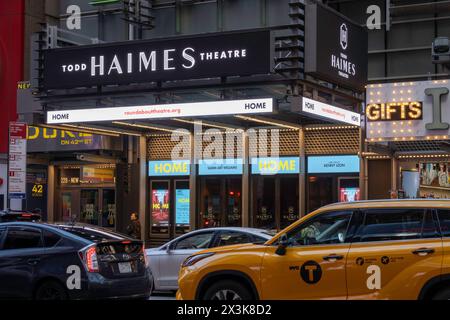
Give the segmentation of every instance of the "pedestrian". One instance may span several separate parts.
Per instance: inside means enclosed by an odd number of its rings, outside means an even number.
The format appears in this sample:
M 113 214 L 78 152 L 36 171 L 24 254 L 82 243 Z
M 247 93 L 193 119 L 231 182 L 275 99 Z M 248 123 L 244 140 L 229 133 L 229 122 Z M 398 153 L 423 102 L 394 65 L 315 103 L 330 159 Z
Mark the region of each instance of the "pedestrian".
M 127 228 L 127 234 L 132 237 L 136 239 L 140 239 L 141 237 L 141 228 L 139 220 L 138 215 L 136 212 L 132 212 L 130 216 L 130 219 L 131 221 Z

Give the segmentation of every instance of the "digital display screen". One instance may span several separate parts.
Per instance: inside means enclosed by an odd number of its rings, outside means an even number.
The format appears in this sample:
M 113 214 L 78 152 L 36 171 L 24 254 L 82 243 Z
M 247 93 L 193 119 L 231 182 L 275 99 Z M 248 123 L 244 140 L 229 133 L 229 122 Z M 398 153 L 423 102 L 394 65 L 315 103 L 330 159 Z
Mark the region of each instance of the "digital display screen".
M 340 188 L 340 192 L 339 199 L 340 202 L 348 202 L 359 201 L 360 199 L 360 188 Z
M 169 189 L 152 189 L 152 208 L 151 212 L 152 218 L 152 224 L 155 226 L 167 226 L 169 223 Z
M 178 225 L 189 225 L 190 223 L 190 189 L 178 189 L 174 192 L 176 192 L 175 207 L 175 219 L 176 219 L 175 223 Z

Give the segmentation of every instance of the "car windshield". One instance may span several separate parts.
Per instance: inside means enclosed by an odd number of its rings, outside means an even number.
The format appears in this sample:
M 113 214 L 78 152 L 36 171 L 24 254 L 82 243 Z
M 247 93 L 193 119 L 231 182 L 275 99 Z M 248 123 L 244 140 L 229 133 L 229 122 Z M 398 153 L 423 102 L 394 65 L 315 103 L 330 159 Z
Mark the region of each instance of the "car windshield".
M 95 242 L 100 242 L 114 240 L 123 240 L 129 238 L 118 233 L 96 229 L 78 226 L 61 226 L 57 226 L 57 227 L 67 232 L 71 233 L 84 239 L 89 240 Z

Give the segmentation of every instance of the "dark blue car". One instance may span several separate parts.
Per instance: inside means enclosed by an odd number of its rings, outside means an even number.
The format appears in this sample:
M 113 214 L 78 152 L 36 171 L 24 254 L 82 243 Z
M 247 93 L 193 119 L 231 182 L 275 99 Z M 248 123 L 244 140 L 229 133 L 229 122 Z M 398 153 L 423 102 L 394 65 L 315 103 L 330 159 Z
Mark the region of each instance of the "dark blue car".
M 151 295 L 153 279 L 147 263 L 142 241 L 132 239 L 120 234 L 106 230 L 85 225 L 55 224 L 49 224 L 25 222 L 0 223 L 0 299 L 7 299 L 11 298 L 48 300 L 126 298 L 146 299 Z

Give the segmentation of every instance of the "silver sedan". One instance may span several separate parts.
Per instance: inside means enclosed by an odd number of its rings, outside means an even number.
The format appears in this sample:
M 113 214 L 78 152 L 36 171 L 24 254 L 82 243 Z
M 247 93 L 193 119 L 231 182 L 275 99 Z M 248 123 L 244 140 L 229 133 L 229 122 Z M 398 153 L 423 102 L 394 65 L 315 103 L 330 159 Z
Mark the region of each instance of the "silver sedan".
M 190 232 L 175 239 L 157 248 L 147 249 L 146 251 L 154 279 L 154 290 L 159 291 L 174 290 L 178 290 L 178 275 L 180 267 L 184 260 L 191 255 L 199 251 L 209 248 L 236 244 L 251 243 L 263 243 L 272 238 L 273 234 L 265 230 L 250 228 L 228 227 L 222 227 L 220 228 L 214 228 L 202 229 Z

